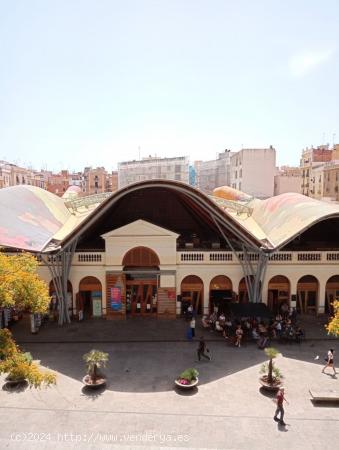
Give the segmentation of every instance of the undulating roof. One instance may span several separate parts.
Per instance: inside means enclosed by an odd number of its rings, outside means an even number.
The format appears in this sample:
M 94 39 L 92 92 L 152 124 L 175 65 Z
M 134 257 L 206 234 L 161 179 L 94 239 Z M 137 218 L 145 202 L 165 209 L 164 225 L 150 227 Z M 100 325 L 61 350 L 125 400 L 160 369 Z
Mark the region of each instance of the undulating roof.
M 160 180 L 152 180 L 125 187 L 99 203 L 91 204 L 85 198 L 83 206 L 80 200 L 77 209 L 67 207 L 67 200 L 36 187 L 22 185 L 0 189 L 0 246 L 20 249 L 36 252 L 49 251 L 54 248 L 48 243 L 53 243 L 54 247 L 62 246 L 95 222 L 102 212 L 107 210 L 120 198 L 138 190 L 164 187 L 188 198 L 190 207 L 205 209 L 205 214 L 216 213 L 219 218 L 239 232 L 239 236 L 256 245 L 271 251 L 279 248 L 299 234 L 313 225 L 328 218 L 339 217 L 339 206 L 316 200 L 294 193 L 284 194 L 264 200 L 251 199 L 247 194 L 242 195 L 237 191 L 233 197 L 228 186 L 225 190 L 225 196 L 222 187 L 215 191 L 213 196 L 208 196 L 192 187 L 179 182 Z
M 61 198 L 45 190 L 36 187 L 24 185 L 17 186 L 0 189 L 0 245 L 6 247 L 12 247 L 36 252 L 42 250 L 67 221 L 71 215 Z

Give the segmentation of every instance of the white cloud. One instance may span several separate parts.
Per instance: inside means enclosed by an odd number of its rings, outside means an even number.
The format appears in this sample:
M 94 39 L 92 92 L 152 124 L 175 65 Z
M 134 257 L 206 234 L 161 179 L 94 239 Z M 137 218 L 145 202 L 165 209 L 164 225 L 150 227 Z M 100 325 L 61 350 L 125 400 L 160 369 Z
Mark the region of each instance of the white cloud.
M 326 49 L 328 50 L 315 51 L 311 51 L 296 55 L 290 58 L 289 63 L 289 70 L 292 76 L 297 77 L 302 77 L 304 76 L 322 64 L 330 60 L 334 54 L 334 49 Z

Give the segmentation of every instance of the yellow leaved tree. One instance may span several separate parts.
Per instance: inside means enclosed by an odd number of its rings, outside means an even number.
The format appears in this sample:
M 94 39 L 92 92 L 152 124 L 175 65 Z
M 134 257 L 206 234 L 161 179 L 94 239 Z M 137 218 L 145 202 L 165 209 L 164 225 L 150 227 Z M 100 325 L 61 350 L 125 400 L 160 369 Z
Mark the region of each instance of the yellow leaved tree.
M 11 256 L 0 252 L 0 307 L 15 307 L 28 310 L 32 313 L 43 313 L 47 311 L 49 305 L 50 299 L 47 286 L 45 282 L 39 278 L 37 271 L 38 263 L 35 257 L 29 254 L 22 254 Z
M 332 305 L 333 309 L 333 315 L 330 320 L 326 328 L 329 334 L 339 337 L 339 299 L 335 299 Z
M 48 288 L 45 282 L 39 278 L 37 272 L 38 262 L 32 255 L 26 254 L 22 254 L 11 256 L 0 252 L 0 307 L 12 307 L 26 310 L 32 313 L 45 313 L 48 309 L 50 298 L 48 294 Z M 39 387 L 43 385 L 55 384 L 56 380 L 56 376 L 52 372 L 46 371 L 42 371 L 38 365 L 32 359 L 30 354 L 21 351 L 14 341 L 9 330 L 4 329 L 0 331 L 0 374 L 5 373 L 8 381 L 15 382 L 26 380 L 30 386 Z

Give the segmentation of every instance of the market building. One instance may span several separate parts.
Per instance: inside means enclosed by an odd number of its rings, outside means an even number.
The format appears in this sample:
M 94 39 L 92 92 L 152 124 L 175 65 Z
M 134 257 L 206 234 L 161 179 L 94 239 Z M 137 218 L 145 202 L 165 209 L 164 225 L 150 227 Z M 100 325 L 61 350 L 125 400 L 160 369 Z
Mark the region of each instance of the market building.
M 104 316 L 108 319 L 124 319 L 129 316 L 177 318 L 183 302 L 192 304 L 198 314 L 209 313 L 216 304 L 221 308 L 231 302 L 263 302 L 274 312 L 284 303 L 296 307 L 301 314 L 320 314 L 328 311 L 330 302 L 339 292 L 339 206 L 315 200 L 296 193 L 289 193 L 262 200 L 255 199 L 229 187 L 217 188 L 210 197 L 187 184 L 166 180 L 151 180 L 130 185 L 113 193 L 65 200 L 51 193 L 32 186 L 17 186 L 0 189 L 0 247 L 7 252 L 27 251 L 36 255 L 41 262 L 39 273 L 48 284 L 58 312 L 60 325 L 74 317 L 87 319 Z

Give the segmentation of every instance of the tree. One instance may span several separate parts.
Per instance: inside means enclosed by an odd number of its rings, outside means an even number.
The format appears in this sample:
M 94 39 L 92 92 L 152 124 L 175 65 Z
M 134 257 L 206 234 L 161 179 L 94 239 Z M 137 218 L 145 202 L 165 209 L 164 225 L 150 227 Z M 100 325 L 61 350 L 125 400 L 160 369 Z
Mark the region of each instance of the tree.
M 2 329 L 0 332 L 0 374 L 4 373 L 8 375 L 6 380 L 14 382 L 20 382 L 24 380 L 28 382 L 29 386 L 37 388 L 43 385 L 47 386 L 56 383 L 56 375 L 49 371 L 42 371 L 39 366 L 39 365 L 34 362 L 30 353 L 22 352 L 13 340 L 11 333 L 8 329 Z
M 98 376 L 97 369 L 101 367 L 105 367 L 109 357 L 108 353 L 103 352 L 94 349 L 89 352 L 83 355 L 83 359 L 85 360 L 88 372 L 88 374 L 93 384 L 95 384 L 97 380 Z
M 43 313 L 47 311 L 49 305 L 50 299 L 47 285 L 44 281 L 40 279 L 37 273 L 38 262 L 36 258 L 30 254 L 8 255 L 0 252 L 0 307 L 15 307 L 28 310 L 32 313 Z
M 328 324 L 326 326 L 328 333 L 333 335 L 337 337 L 339 337 L 339 300 L 337 297 L 332 304 L 333 310 L 333 315 L 330 320 Z

